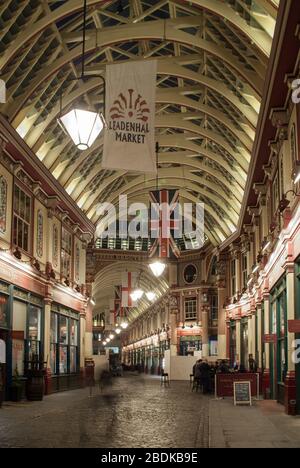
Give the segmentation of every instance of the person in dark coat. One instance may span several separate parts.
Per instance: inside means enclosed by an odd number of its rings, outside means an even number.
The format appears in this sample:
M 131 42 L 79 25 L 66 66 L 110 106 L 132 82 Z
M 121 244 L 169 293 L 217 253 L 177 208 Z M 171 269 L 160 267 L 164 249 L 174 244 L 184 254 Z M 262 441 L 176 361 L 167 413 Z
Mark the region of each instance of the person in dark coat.
M 255 373 L 257 372 L 257 368 L 258 368 L 257 364 L 251 353 L 249 356 L 249 370 L 252 374 L 252 372 Z
M 218 373 L 226 374 L 231 372 L 230 371 L 229 367 L 226 362 L 225 360 L 222 360 L 220 365 L 218 369 Z
M 210 367 L 207 360 L 204 360 L 201 364 L 200 368 L 202 385 L 203 387 L 203 394 L 206 394 L 210 392 L 211 387 L 210 368 Z
M 197 381 L 200 386 L 202 386 L 202 370 L 201 372 L 202 360 L 200 359 L 196 362 L 194 376 L 194 380 Z

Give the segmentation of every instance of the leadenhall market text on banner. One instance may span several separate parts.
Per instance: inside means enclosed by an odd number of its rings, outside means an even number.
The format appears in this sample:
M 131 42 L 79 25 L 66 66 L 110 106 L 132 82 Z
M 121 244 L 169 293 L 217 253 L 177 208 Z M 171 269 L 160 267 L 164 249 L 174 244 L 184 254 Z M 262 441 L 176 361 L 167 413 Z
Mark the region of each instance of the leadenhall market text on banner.
M 155 108 L 157 65 L 157 60 L 143 61 L 112 65 L 108 65 L 106 69 L 107 84 L 106 95 L 106 115 L 107 127 L 104 138 L 104 146 L 102 167 L 113 169 L 120 169 L 150 173 L 156 173 L 155 134 Z

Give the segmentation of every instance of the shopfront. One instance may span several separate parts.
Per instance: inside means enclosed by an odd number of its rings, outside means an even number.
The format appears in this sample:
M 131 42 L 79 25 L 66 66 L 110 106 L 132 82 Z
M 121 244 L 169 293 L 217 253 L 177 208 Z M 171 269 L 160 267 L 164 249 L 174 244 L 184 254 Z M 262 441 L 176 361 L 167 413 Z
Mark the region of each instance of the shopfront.
M 5 391 L 6 398 L 9 398 L 12 379 L 17 373 L 21 378 L 25 376 L 32 361 L 42 361 L 46 360 L 43 354 L 44 333 L 43 335 L 44 325 L 43 319 L 44 315 L 44 309 L 43 298 L 32 293 L 4 282 L 0 282 L 0 339 L 5 350 L 5 356 L 1 360 L 6 362 L 1 367 L 2 380 Z
M 11 288 L 6 284 L 0 282 L 0 344 L 1 348 L 0 357 L 0 384 L 3 389 L 3 393 L 8 397 L 8 382 L 11 378 L 11 349 L 10 328 L 11 330 L 10 321 L 10 297 L 9 292 Z M 9 370 L 9 376 L 8 373 L 8 368 Z
M 192 355 L 196 351 L 202 351 L 202 338 L 201 336 L 193 335 L 186 335 L 180 337 L 179 351 L 179 355 L 181 356 L 185 356 Z
M 248 321 L 248 317 L 243 317 L 241 320 L 241 351 L 240 364 L 245 368 L 243 369 L 248 369 L 249 349 L 249 332 Z
M 300 257 L 299 257 L 296 262 L 295 267 L 295 279 L 296 283 L 295 287 L 296 297 L 296 305 L 295 318 L 296 320 L 300 320 Z M 300 362 L 296 362 L 295 364 L 296 386 L 296 406 L 297 404 L 296 410 L 297 414 L 300 414 Z M 300 343 L 300 333 L 296 333 L 295 335 L 295 339 Z M 297 349 L 299 352 L 299 345 L 297 345 Z M 298 355 L 299 357 L 299 353 L 298 351 Z
M 72 310 L 57 304 L 52 304 L 51 310 L 50 327 L 50 365 L 52 376 L 52 391 L 54 392 L 78 387 L 80 384 L 80 329 L 79 316 L 78 312 Z
M 287 340 L 287 309 L 286 286 L 286 279 L 284 276 L 270 292 L 270 303 L 271 307 L 270 314 L 270 332 L 274 337 L 273 343 L 270 343 L 270 380 L 271 398 L 274 399 L 283 404 L 285 388 L 284 387 L 287 370 L 288 343 Z

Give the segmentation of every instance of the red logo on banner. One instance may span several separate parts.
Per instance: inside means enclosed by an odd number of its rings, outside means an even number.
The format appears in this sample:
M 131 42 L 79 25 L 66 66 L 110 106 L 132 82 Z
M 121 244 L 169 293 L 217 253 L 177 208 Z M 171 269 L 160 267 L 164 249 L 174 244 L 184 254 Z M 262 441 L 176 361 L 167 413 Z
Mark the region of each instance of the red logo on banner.
M 149 118 L 148 114 L 150 113 L 147 102 L 143 99 L 141 95 L 137 93 L 132 89 L 128 89 L 126 93 L 123 94 L 122 91 L 118 96 L 118 98 L 114 101 L 113 105 L 110 110 L 110 118 L 113 120 L 130 118 L 131 119 L 140 120 L 144 122 L 147 122 Z

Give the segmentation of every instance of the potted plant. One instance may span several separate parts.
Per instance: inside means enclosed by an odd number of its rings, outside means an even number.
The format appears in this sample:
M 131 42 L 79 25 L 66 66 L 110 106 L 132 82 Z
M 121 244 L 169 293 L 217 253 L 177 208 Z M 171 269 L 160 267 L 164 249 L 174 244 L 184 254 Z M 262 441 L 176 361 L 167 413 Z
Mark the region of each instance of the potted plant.
M 10 392 L 11 400 L 15 402 L 21 401 L 22 397 L 23 388 L 22 383 L 18 370 L 17 365 L 14 372 L 13 380 L 12 378 L 12 384 L 10 390 Z

